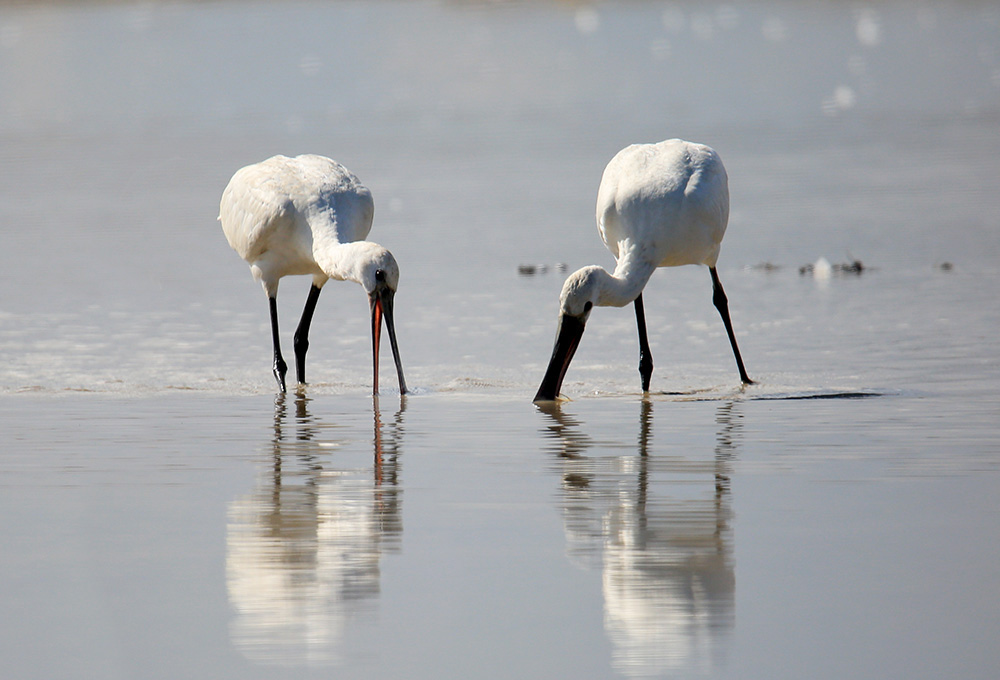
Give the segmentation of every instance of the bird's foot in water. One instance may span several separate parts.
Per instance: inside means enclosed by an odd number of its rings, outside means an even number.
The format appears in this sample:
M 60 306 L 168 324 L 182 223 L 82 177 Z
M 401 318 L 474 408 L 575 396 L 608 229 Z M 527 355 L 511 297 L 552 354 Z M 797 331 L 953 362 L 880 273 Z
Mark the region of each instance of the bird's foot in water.
M 643 354 L 640 358 L 639 369 L 641 380 L 642 389 L 643 393 L 648 393 L 653 369 L 653 363 L 648 354 Z
M 283 359 L 279 357 L 275 359 L 273 370 L 273 374 L 282 393 L 286 392 L 285 376 L 287 372 L 287 366 Z

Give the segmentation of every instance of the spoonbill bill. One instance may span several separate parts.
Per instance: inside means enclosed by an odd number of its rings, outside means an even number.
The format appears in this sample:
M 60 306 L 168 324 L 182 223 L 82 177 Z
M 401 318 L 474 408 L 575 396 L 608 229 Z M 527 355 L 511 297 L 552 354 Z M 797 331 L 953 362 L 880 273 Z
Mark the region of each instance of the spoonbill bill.
M 555 401 L 594 305 L 622 307 L 634 302 L 639 338 L 640 359 L 639 366 L 643 392 L 648 392 L 653 363 L 647 338 L 642 292 L 654 269 L 692 264 L 708 265 L 713 285 L 713 301 L 725 325 L 743 384 L 753 384 L 746 373 L 733 330 L 726 296 L 715 267 L 729 216 L 728 178 L 721 159 L 711 147 L 674 139 L 654 144 L 634 144 L 620 151 L 606 166 L 599 189 L 596 210 L 597 225 L 603 241 L 617 261 L 613 274 L 598 266 L 587 266 L 569 275 L 561 291 L 559 323 L 553 353 L 534 401 Z
M 313 275 L 312 284 L 293 340 L 297 381 L 305 384 L 305 363 L 310 325 L 321 289 L 329 279 L 353 281 L 363 286 L 370 303 L 374 369 L 373 392 L 378 393 L 380 335 L 383 316 L 388 332 L 401 394 L 407 393 L 394 328 L 393 302 L 399 279 L 398 265 L 391 253 L 380 245 L 365 240 L 371 227 L 375 207 L 370 191 L 343 165 L 319 155 L 303 155 L 293 158 L 278 155 L 236 171 L 222 195 L 219 219 L 229 244 L 249 264 L 254 278 L 260 282 L 268 298 L 274 355 L 273 373 L 283 393 L 287 366 L 281 354 L 276 299 L 279 280 L 287 275 Z

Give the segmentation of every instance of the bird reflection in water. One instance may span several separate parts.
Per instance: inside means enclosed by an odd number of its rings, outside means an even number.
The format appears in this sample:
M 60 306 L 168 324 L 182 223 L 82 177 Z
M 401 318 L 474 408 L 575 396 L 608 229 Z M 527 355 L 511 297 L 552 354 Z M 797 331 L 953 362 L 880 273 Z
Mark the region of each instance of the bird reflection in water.
M 653 402 L 647 398 L 641 401 L 637 446 L 628 445 L 626 452 L 615 452 L 621 442 L 597 442 L 581 431 L 580 423 L 556 404 L 541 408 L 550 420 L 544 432 L 551 444 L 562 480 L 560 495 L 569 556 L 579 567 L 601 570 L 604 602 L 604 628 L 613 645 L 615 670 L 629 676 L 648 676 L 680 671 L 708 673 L 719 667 L 734 621 L 735 580 L 731 518 L 730 478 L 732 462 L 742 435 L 738 405 L 728 402 L 720 404 L 715 415 L 718 427 L 713 455 L 708 459 L 694 450 L 689 457 L 652 454 Z
M 374 436 L 363 449 L 369 453 L 358 456 L 358 440 L 327 438 L 340 429 L 318 421 L 308 412 L 310 399 L 301 392 L 294 397 L 294 416 L 290 417 L 285 393 L 276 397 L 273 438 L 269 445 L 272 464 L 253 492 L 234 501 L 229 507 L 227 550 L 227 584 L 230 601 L 237 613 L 231 625 L 232 642 L 249 658 L 259 662 L 324 664 L 339 661 L 339 644 L 352 620 L 373 612 L 380 590 L 380 562 L 382 554 L 398 551 L 403 530 L 399 481 L 405 395 L 391 422 L 383 424 L 377 395 L 374 399 Z

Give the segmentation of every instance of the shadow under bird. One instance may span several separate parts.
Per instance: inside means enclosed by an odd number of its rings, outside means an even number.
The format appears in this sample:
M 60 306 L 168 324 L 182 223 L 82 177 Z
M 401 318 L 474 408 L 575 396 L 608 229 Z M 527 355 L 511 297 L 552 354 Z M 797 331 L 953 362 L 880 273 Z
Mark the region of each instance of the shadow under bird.
M 653 365 L 647 337 L 641 292 L 656 268 L 696 264 L 708 265 L 713 285 L 713 301 L 725 325 L 743 384 L 753 384 L 746 372 L 732 327 L 727 299 L 715 267 L 729 216 L 728 177 L 720 157 L 713 149 L 705 145 L 674 139 L 654 144 L 634 144 L 620 151 L 606 166 L 599 189 L 596 212 L 597 225 L 603 241 L 617 261 L 613 274 L 598 266 L 587 266 L 569 275 L 561 291 L 559 323 L 553 353 L 534 401 L 553 401 L 558 397 L 566 372 L 577 349 L 593 307 L 634 305 L 639 335 L 640 360 L 639 367 L 643 392 L 648 392 Z
M 303 155 L 293 158 L 277 156 L 237 170 L 222 195 L 219 219 L 229 244 L 246 261 L 268 297 L 274 354 L 273 372 L 280 389 L 285 392 L 286 364 L 281 354 L 276 299 L 279 280 L 288 275 L 312 275 L 312 285 L 293 339 L 297 381 L 305 385 L 305 363 L 310 325 L 321 290 L 329 279 L 352 281 L 362 286 L 369 297 L 373 346 L 373 393 L 378 394 L 380 336 L 383 316 L 388 332 L 401 394 L 407 393 L 395 334 L 393 302 L 399 279 L 399 268 L 392 254 L 380 245 L 364 240 L 370 231 L 375 207 L 370 191 L 343 165 L 319 155 Z

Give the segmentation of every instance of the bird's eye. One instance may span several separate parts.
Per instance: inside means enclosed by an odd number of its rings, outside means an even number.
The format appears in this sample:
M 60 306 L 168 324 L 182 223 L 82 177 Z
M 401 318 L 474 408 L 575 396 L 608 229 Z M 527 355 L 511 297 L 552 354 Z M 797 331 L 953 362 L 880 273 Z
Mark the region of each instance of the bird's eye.
M 591 301 L 587 301 L 584 306 L 584 313 L 589 313 L 593 307 L 593 303 Z
M 381 282 L 385 281 L 385 274 L 384 270 L 379 269 L 375 271 L 375 276 L 376 280 Z

